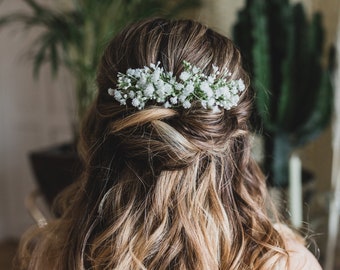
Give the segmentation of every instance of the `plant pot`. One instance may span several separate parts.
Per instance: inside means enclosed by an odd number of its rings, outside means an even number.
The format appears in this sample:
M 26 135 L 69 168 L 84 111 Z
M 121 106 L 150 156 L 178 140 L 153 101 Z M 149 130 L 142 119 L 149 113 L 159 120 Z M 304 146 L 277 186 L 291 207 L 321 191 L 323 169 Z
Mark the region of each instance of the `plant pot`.
M 36 180 L 39 188 L 49 206 L 52 205 L 54 200 L 59 193 L 76 180 L 79 175 L 81 168 L 81 162 L 73 144 L 69 143 L 64 143 L 66 144 L 57 145 L 50 148 L 30 153 L 29 157 Z

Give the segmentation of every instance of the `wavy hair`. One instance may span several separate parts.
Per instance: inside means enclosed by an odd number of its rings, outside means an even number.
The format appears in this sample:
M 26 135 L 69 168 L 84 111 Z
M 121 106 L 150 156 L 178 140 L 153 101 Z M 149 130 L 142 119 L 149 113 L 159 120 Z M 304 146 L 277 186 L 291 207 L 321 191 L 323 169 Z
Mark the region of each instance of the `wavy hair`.
M 173 21 L 157 18 L 142 21 L 128 26 L 110 42 L 104 53 L 97 75 L 98 94 L 83 123 L 79 148 L 84 164 L 84 170 L 80 179 L 60 197 L 62 217 L 48 223 L 46 227 L 31 231 L 22 240 L 18 269 L 50 269 L 54 270 L 77 269 L 101 270 L 106 269 L 175 269 L 186 270 L 190 269 L 211 270 L 219 269 L 246 270 L 282 268 L 288 258 L 282 237 L 274 228 L 266 209 L 267 194 L 264 177 L 251 156 L 250 135 L 248 124 L 253 95 L 249 85 L 249 77 L 242 68 L 240 52 L 230 40 L 201 24 L 190 20 L 177 20 Z M 182 72 L 184 60 L 202 69 L 205 74 L 211 74 L 213 64 L 222 69 L 227 68 L 231 73 L 231 79 L 243 79 L 248 89 L 242 93 L 238 107 L 218 112 L 205 109 L 194 103 L 190 109 L 176 108 L 166 109 L 154 103 L 139 111 L 131 106 L 122 106 L 107 93 L 109 87 L 115 88 L 118 72 L 124 72 L 129 68 L 139 68 L 159 61 L 164 69 L 178 75 Z

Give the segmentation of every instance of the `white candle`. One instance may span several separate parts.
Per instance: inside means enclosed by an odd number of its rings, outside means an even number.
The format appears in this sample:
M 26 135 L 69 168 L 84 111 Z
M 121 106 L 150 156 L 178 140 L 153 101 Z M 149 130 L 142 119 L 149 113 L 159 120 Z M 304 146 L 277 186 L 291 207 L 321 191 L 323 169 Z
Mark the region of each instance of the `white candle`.
M 300 158 L 296 155 L 292 154 L 289 161 L 289 208 L 291 216 L 291 221 L 293 226 L 297 228 L 301 227 L 302 221 L 302 179 L 301 162 Z

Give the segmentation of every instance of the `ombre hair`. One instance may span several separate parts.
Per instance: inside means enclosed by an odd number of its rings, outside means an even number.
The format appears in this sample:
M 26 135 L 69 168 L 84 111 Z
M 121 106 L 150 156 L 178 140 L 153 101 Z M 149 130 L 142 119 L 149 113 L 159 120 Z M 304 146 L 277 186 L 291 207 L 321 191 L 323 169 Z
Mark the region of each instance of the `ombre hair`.
M 87 115 L 82 127 L 79 148 L 84 165 L 84 170 L 79 180 L 59 197 L 59 209 L 61 217 L 50 222 L 46 227 L 32 230 L 23 238 L 17 264 L 17 269 L 49 269 L 54 270 L 77 269 L 116 269 L 123 270 L 146 269 L 213 270 L 217 269 L 244 270 L 284 269 L 288 258 L 282 237 L 275 229 L 266 208 L 268 198 L 264 177 L 251 156 L 250 132 L 248 122 L 254 95 L 249 86 L 249 78 L 242 66 L 240 52 L 230 40 L 201 24 L 190 20 L 168 20 L 158 18 L 146 20 L 130 25 L 113 38 L 104 52 L 97 76 L 98 94 Z M 188 109 L 178 108 L 166 109 L 152 102 L 140 111 L 133 107 L 121 105 L 106 92 L 117 84 L 117 72 L 125 72 L 129 68 L 140 68 L 159 61 L 163 69 L 178 76 L 183 70 L 183 60 L 201 68 L 206 75 L 212 74 L 212 64 L 231 72 L 231 79 L 242 79 L 248 88 L 242 93 L 238 106 L 228 110 L 215 111 L 202 108 L 198 103 Z

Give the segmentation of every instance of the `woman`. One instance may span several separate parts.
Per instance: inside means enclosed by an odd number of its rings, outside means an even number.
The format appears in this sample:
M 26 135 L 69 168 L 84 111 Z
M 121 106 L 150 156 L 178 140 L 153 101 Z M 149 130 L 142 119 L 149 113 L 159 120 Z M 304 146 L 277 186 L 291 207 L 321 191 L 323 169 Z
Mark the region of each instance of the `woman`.
M 266 210 L 267 193 L 263 175 L 251 157 L 248 124 L 253 94 L 249 88 L 249 78 L 242 68 L 240 53 L 229 39 L 198 23 L 188 20 L 170 21 L 162 19 L 150 19 L 130 25 L 111 41 L 104 53 L 97 75 L 98 95 L 84 122 L 79 149 L 83 159 L 85 168 L 80 180 L 62 196 L 62 216 L 45 227 L 30 232 L 23 238 L 18 259 L 18 269 L 196 269 L 230 269 L 234 270 L 253 269 L 321 269 L 316 260 L 285 225 L 274 225 Z

